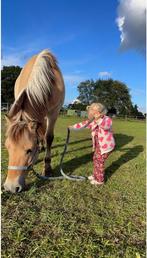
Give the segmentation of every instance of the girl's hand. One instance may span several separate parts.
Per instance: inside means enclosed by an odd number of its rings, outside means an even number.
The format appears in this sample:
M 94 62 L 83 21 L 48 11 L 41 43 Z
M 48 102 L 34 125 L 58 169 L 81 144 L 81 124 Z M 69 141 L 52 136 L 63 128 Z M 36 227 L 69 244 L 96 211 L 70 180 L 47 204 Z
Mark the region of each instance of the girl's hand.
M 68 126 L 69 129 L 72 129 L 74 127 L 72 126 Z

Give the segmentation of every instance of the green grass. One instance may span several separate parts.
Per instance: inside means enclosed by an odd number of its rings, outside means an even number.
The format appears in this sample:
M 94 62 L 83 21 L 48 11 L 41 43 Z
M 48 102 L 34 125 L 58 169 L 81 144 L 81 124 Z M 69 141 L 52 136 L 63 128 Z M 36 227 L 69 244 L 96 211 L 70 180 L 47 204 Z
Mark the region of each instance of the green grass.
M 65 180 L 52 182 L 39 180 L 30 172 L 27 181 L 30 190 L 15 195 L 5 192 L 2 193 L 2 258 L 21 258 L 19 257 L 29 258 L 72 257 L 88 258 L 99 257 L 116 258 L 121 257 L 126 258 L 145 257 L 145 123 L 136 121 L 135 122 L 114 120 L 113 125 L 117 146 L 115 150 L 108 159 L 106 163 L 106 182 L 104 186 L 99 187 L 90 185 L 89 181 L 79 182 L 73 182 Z M 89 176 L 92 172 L 92 145 L 89 131 L 85 129 L 84 131 L 76 132 L 72 132 L 68 152 L 65 157 L 64 161 L 63 172 Z M 60 155 L 62 153 L 66 135 L 66 127 L 80 120 L 79 118 L 59 117 L 55 130 L 55 138 L 52 150 L 52 165 L 56 174 L 58 174 Z M 2 141 L 2 184 L 6 175 L 8 156 Z M 43 153 L 41 153 L 36 167 L 37 171 L 41 171 L 43 167 Z M 4 140 L 4 123 L 2 118 L 2 139 Z

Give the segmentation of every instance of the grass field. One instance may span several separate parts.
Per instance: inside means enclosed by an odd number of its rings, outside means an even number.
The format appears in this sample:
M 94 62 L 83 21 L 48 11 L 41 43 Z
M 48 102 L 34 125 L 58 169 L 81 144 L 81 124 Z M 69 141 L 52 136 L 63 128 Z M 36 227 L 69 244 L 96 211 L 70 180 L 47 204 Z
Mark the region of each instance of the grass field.
M 73 257 L 80 258 L 116 258 L 120 257 L 125 258 L 134 258 L 145 257 L 145 123 L 141 122 L 122 121 L 114 120 L 113 125 L 117 147 L 108 159 L 106 163 L 106 182 L 104 186 L 99 187 L 90 185 L 89 181 L 79 182 L 73 182 L 65 180 L 52 182 L 39 180 L 30 172 L 27 181 L 30 190 L 15 195 L 5 192 L 2 193 L 2 258 L 30 258 L 50 258 L 54 257 L 59 258 L 69 258 Z M 68 152 L 65 157 L 64 161 L 63 172 L 89 176 L 92 172 L 92 145 L 89 132 L 86 128 L 83 132 L 72 132 Z M 56 174 L 58 174 L 60 155 L 62 153 L 66 135 L 66 127 L 81 120 L 79 118 L 59 117 L 55 130 L 55 138 L 52 150 L 52 165 Z M 8 156 L 4 146 L 4 122 L 2 116 L 2 184 L 6 176 Z M 38 162 L 35 166 L 37 171 L 41 171 L 43 167 L 43 153 L 41 153 Z

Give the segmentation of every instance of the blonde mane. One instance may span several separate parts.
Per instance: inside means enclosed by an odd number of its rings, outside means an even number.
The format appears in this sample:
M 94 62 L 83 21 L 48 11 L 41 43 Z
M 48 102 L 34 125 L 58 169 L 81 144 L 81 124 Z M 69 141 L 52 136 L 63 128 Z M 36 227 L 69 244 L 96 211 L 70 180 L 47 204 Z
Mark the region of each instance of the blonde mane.
M 26 89 L 26 91 L 29 101 L 33 106 L 35 102 L 37 105 L 42 104 L 46 109 L 46 107 L 48 100 L 48 96 L 51 95 L 51 89 L 53 86 L 55 80 L 55 76 L 53 70 L 54 69 L 60 70 L 59 69 L 59 67 L 58 67 L 56 58 L 47 50 L 43 50 L 37 57 L 30 75 Z

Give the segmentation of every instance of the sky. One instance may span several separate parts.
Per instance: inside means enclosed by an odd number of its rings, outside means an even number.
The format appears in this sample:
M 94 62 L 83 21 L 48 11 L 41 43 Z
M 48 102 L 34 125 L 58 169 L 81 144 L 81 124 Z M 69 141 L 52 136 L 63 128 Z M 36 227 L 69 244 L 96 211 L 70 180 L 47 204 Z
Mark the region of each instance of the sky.
M 48 49 L 52 51 L 57 59 L 64 78 L 66 90 L 65 100 L 64 104 L 68 104 L 78 97 L 79 94 L 77 88 L 80 82 L 90 79 L 96 80 L 100 78 L 105 79 L 110 78 L 124 82 L 129 88 L 133 103 L 138 105 L 140 111 L 145 112 L 145 98 L 146 94 L 145 87 L 146 82 L 145 73 L 145 0 L 108 0 L 58 0 L 54 1 L 46 0 L 2 0 L 2 65 L 18 65 L 23 67 L 30 57 L 44 49 Z

